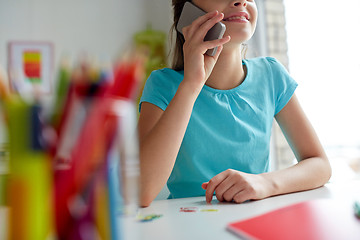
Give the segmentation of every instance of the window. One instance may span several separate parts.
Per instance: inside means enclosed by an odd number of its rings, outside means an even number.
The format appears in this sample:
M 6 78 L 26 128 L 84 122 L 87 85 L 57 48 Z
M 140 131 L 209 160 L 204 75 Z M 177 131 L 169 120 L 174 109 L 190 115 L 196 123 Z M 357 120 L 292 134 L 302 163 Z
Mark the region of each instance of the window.
M 288 0 L 284 0 L 286 11 L 286 18 L 289 54 L 289 69 L 291 74 L 299 84 L 297 95 L 308 117 L 312 123 L 327 153 L 330 158 L 342 158 L 351 159 L 360 158 L 360 31 L 357 25 L 360 21 L 360 0 L 349 0 L 345 2 L 330 0 L 320 0 L 307 2 Z M 360 165 L 358 159 L 356 164 Z

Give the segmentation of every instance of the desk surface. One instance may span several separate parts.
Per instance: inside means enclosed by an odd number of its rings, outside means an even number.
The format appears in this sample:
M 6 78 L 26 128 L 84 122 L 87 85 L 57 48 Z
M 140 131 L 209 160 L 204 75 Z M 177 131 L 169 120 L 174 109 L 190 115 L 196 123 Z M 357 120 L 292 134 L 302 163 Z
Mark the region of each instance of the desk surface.
M 221 239 L 240 239 L 225 229 L 226 225 L 231 222 L 242 220 L 252 217 L 299 202 L 316 199 L 327 198 L 338 200 L 344 200 L 351 205 L 354 200 L 360 196 L 360 179 L 354 180 L 345 181 L 334 183 L 328 183 L 323 187 L 313 190 L 277 196 L 257 201 L 253 201 L 240 204 L 218 202 L 215 197 L 211 204 L 207 204 L 204 197 L 187 198 L 179 199 L 154 201 L 149 207 L 140 209 L 139 211 L 141 215 L 158 214 L 162 214 L 162 217 L 149 222 L 140 222 L 130 216 L 122 221 L 122 229 L 124 232 L 124 239 L 128 240 L 137 239 Z M 200 211 L 194 212 L 180 212 L 180 207 L 197 207 L 199 210 L 204 209 L 218 209 L 218 212 L 204 212 Z
M 162 214 L 162 217 L 149 222 L 140 222 L 134 217 L 123 218 L 118 230 L 123 232 L 123 239 L 127 240 L 148 239 L 160 240 L 195 239 L 239 239 L 238 237 L 226 230 L 226 225 L 231 222 L 247 219 L 286 206 L 304 201 L 325 198 L 329 199 L 340 200 L 348 204 L 353 204 L 355 199 L 360 199 L 360 178 L 327 184 L 323 187 L 313 190 L 277 196 L 257 201 L 253 201 L 240 204 L 218 202 L 215 197 L 211 204 L 207 204 L 204 197 L 188 198 L 168 200 L 162 200 L 154 201 L 149 207 L 140 209 L 139 212 L 141 215 Z M 0 239 L 5 239 L 7 224 L 6 217 L 8 212 L 6 208 L 0 206 Z M 196 212 L 180 212 L 180 207 L 196 207 L 200 210 Z M 200 209 L 218 209 L 218 212 L 201 212 Z

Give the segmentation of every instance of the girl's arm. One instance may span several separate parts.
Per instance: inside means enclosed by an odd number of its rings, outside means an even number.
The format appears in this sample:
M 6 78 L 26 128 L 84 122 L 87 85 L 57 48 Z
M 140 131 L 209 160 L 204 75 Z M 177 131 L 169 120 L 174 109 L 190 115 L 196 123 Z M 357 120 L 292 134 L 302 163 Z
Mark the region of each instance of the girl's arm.
M 139 122 L 140 158 L 141 179 L 140 186 L 140 204 L 144 207 L 150 205 L 165 184 L 172 170 L 184 135 L 189 121 L 194 103 L 199 94 L 184 82 L 180 84 L 177 92 L 164 112 L 158 107 L 150 103 L 144 102 L 142 104 Z
M 193 109 L 194 104 L 202 88 L 209 76 L 222 50 L 222 45 L 229 41 L 230 37 L 204 42 L 203 40 L 209 29 L 216 23 L 222 20 L 224 14 L 214 11 L 198 18 L 189 26 L 183 29 L 184 36 L 186 40 L 183 47 L 184 55 L 184 78 L 179 87 L 175 95 L 167 107 L 165 111 L 150 103 L 142 102 L 141 112 L 139 120 L 140 162 L 141 177 L 140 196 L 140 202 L 141 206 L 148 206 L 155 198 L 165 184 L 172 170 Z M 215 56 L 206 56 L 205 51 L 218 46 L 218 50 Z
M 272 195 L 305 190 L 316 188 L 324 185 L 331 178 L 331 167 L 324 150 L 314 130 L 302 109 L 295 94 L 288 103 L 275 117 L 295 155 L 298 161 L 297 164 L 287 169 L 271 173 L 265 174 L 265 177 L 269 179 L 275 187 Z
M 203 183 L 203 188 L 206 189 L 206 200 L 210 202 L 215 191 L 219 201 L 234 201 L 239 203 L 252 199 L 262 199 L 270 196 L 312 189 L 322 186 L 328 181 L 331 175 L 331 168 L 326 155 L 314 130 L 302 109 L 295 94 L 287 104 L 275 117 L 294 153 L 298 161 L 297 164 L 286 169 L 276 171 L 257 175 L 240 172 L 233 170 L 224 171 L 213 178 L 207 183 Z

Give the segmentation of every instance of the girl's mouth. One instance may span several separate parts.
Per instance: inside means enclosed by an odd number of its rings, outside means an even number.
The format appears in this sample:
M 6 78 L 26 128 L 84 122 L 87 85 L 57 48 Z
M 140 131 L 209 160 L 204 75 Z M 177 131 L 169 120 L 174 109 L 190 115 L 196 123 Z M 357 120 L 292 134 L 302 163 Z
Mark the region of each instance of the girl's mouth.
M 226 18 L 225 17 L 223 21 L 234 22 L 249 22 L 249 14 L 246 12 L 239 12 L 237 13 L 232 15 Z

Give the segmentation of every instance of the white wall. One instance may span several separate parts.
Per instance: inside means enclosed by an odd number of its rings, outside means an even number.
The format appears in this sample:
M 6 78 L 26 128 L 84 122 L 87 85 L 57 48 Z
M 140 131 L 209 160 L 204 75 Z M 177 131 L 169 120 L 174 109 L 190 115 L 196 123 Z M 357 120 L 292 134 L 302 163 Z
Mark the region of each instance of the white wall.
M 143 30 L 146 26 L 144 2 L 148 2 L 149 0 L 65 0 L 58 1 L 52 0 L 0 0 L 0 69 L 7 68 L 7 46 L 10 41 L 51 41 L 54 45 L 54 71 L 53 76 L 56 76 L 57 67 L 62 56 L 67 56 L 72 62 L 76 61 L 80 54 L 85 52 L 101 61 L 109 61 L 113 59 L 129 46 L 131 42 L 133 34 L 138 31 Z M 4 141 L 4 130 L 0 123 L 0 143 Z M 55 77 L 51 80 L 55 81 Z
M 145 18 L 147 22 L 151 24 L 154 29 L 164 31 L 162 32 L 168 33 L 169 30 L 172 24 L 172 13 L 171 0 L 144 0 L 144 6 L 146 10 L 145 13 Z
M 0 0 L 0 64 L 6 67 L 7 61 L 7 43 L 12 40 L 33 40 L 50 41 L 54 43 L 55 49 L 55 67 L 63 54 L 68 55 L 72 60 L 77 58 L 79 54 L 85 51 L 90 54 L 105 60 L 112 59 L 123 48 L 127 47 L 133 33 L 142 29 L 145 27 L 145 19 L 143 3 L 144 0 L 133 0 L 129 1 L 123 0 L 64 0 L 60 1 L 50 0 Z

